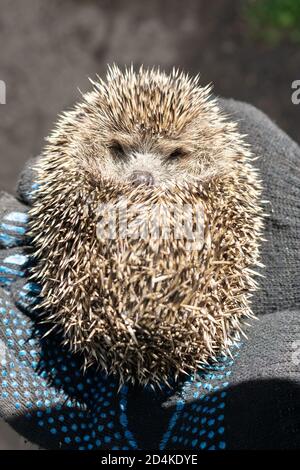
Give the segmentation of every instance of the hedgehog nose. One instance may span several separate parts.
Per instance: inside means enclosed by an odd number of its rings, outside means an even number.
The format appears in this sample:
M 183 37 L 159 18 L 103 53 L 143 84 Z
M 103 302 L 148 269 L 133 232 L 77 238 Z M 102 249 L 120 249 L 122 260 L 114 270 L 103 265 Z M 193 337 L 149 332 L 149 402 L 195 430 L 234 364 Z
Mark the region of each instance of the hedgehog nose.
M 154 184 L 154 178 L 152 174 L 150 172 L 146 171 L 135 171 L 131 174 L 130 179 L 130 180 L 134 186 L 137 186 L 142 184 L 146 185 L 151 186 Z

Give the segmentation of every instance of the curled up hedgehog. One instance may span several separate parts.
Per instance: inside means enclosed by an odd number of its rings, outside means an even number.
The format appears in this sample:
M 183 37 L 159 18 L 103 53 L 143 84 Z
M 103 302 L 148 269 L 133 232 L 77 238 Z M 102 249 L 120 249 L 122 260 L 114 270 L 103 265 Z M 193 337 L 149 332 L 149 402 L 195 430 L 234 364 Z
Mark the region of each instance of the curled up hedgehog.
M 30 232 L 35 260 L 33 276 L 42 287 L 39 320 L 62 334 L 64 347 L 82 356 L 85 367 L 93 365 L 119 378 L 120 383 L 159 384 L 175 380 L 182 374 L 194 373 L 218 355 L 230 353 L 231 344 L 239 339 L 245 319 L 252 316 L 250 298 L 256 287 L 253 268 L 259 264 L 259 246 L 262 228 L 261 189 L 259 177 L 251 162 L 253 155 L 234 124 L 224 116 L 210 93 L 210 88 L 200 86 L 197 80 L 175 70 L 169 75 L 157 70 L 127 69 L 123 72 L 114 66 L 110 68 L 106 79 L 93 82 L 93 90 L 83 96 L 83 101 L 61 117 L 37 166 L 38 191 L 30 215 Z

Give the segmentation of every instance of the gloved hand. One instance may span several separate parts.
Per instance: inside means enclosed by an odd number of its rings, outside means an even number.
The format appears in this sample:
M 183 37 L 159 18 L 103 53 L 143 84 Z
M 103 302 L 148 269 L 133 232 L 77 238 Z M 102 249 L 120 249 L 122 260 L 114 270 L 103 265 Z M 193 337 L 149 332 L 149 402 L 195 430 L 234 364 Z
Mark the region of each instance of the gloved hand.
M 300 257 L 298 240 L 300 236 L 300 148 L 261 113 L 250 106 L 231 101 L 220 101 L 221 105 L 239 121 L 241 132 L 246 133 L 255 153 L 262 156 L 257 162 L 264 180 L 265 196 L 270 202 L 267 211 L 271 214 L 266 223 L 266 242 L 261 250 L 265 267 L 260 291 L 254 297 L 253 310 L 261 319 L 253 322 L 248 332 L 249 340 L 237 345 L 232 350 L 233 358 L 221 358 L 205 370 L 170 389 L 163 387 L 161 391 L 137 386 L 123 386 L 118 393 L 118 382 L 93 368 L 82 373 L 80 357 L 72 355 L 62 347 L 58 336 L 44 336 L 43 328 L 36 323 L 34 307 L 39 301 L 39 286 L 28 280 L 28 268 L 30 264 L 30 241 L 26 236 L 27 210 L 33 198 L 36 183 L 31 162 L 21 177 L 17 199 L 4 193 L 0 197 L 0 367 L 1 379 L 0 416 L 20 434 L 45 449 L 155 449 L 159 450 L 188 449 L 219 449 L 298 448 L 300 443 L 299 417 L 300 337 L 299 303 Z

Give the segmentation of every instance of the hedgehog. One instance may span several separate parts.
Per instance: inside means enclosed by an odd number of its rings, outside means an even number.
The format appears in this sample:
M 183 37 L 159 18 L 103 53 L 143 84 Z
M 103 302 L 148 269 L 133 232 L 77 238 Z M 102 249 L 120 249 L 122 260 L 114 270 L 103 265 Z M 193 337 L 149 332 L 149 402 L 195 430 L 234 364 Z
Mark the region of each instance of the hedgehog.
M 108 69 L 106 79 L 91 80 L 93 90 L 83 95 L 82 101 L 61 116 L 36 167 L 37 188 L 30 214 L 29 230 L 34 261 L 31 276 L 42 288 L 37 318 L 49 331 L 60 333 L 63 348 L 81 356 L 84 369 L 93 366 L 117 378 L 120 384 L 128 383 L 152 386 L 171 383 L 188 374 L 193 374 L 221 355 L 228 355 L 233 344 L 240 340 L 247 318 L 254 316 L 251 307 L 251 297 L 257 286 L 255 267 L 260 265 L 259 248 L 262 237 L 263 215 L 261 204 L 261 181 L 253 164 L 254 156 L 237 127 L 221 110 L 211 92 L 211 86 L 200 86 L 199 79 L 174 69 L 169 75 L 157 68 L 135 70 L 131 67 L 121 70 L 115 65 Z

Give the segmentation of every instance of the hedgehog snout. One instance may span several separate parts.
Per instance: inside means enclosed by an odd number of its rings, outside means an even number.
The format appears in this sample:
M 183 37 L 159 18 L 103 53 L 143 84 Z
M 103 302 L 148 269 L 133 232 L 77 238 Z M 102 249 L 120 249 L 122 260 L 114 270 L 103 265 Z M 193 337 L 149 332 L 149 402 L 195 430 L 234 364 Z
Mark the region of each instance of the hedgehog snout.
M 129 179 L 135 187 L 136 186 L 143 184 L 149 186 L 153 186 L 154 184 L 154 178 L 151 172 L 147 171 L 133 171 L 130 176 Z

